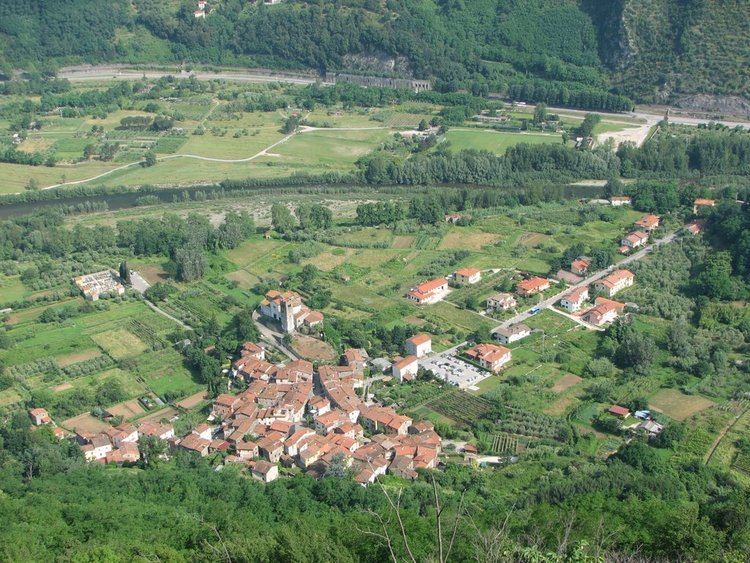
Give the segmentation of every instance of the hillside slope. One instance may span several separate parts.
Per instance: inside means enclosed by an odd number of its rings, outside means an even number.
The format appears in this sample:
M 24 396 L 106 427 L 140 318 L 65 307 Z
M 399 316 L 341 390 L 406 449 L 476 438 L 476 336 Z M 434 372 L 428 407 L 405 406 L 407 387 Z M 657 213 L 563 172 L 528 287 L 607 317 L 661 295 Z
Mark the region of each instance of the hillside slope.
M 607 3 L 596 0 L 582 0 L 582 8 L 588 12 L 597 27 L 600 57 L 613 73 L 613 82 L 634 98 L 645 101 L 672 101 L 681 99 L 683 94 L 747 95 L 750 91 L 750 0 L 613 0 Z M 708 97 L 691 97 L 703 100 L 704 104 L 710 102 Z
M 193 0 L 133 0 L 132 4 L 114 0 L 26 1 L 0 0 L 0 64 L 32 68 L 51 60 L 58 64 L 77 62 L 195 62 L 314 69 L 321 72 L 337 70 L 429 78 L 441 89 L 472 88 L 475 93 L 498 91 L 521 99 L 596 109 L 623 109 L 629 104 L 616 96 L 623 93 L 638 101 L 674 101 L 675 93 L 749 96 L 750 84 L 750 0 L 421 0 L 336 0 L 288 0 L 271 7 L 240 0 L 211 0 L 207 19 L 193 18 Z

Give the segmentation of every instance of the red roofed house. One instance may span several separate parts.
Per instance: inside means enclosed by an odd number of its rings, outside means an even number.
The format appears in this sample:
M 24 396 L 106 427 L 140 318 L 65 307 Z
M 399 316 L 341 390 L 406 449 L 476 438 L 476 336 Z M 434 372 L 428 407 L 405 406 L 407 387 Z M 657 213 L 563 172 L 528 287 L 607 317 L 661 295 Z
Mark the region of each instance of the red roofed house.
M 648 232 L 652 231 L 659 227 L 660 223 L 660 217 L 652 214 L 648 214 L 643 217 L 634 223 L 636 226 Z
M 705 224 L 705 220 L 695 220 L 687 224 L 685 228 L 690 234 L 696 235 L 701 233 Z
M 506 364 L 511 361 L 511 350 L 502 346 L 491 344 L 486 344 L 482 343 L 475 346 L 465 352 L 466 356 L 477 363 L 484 368 L 494 372 L 498 371 Z
M 34 408 L 29 411 L 29 415 L 32 420 L 34 425 L 39 426 L 52 423 L 51 418 L 48 413 L 44 408 Z
M 703 209 L 715 207 L 716 203 L 714 199 L 697 198 L 694 202 L 693 213 L 696 215 Z
M 624 309 L 624 304 L 604 298 L 598 297 L 593 308 L 589 309 L 582 317 L 584 321 L 595 326 L 599 326 L 614 321 Z
M 363 374 L 366 366 L 366 361 L 369 357 L 366 351 L 362 349 L 348 348 L 344 352 L 341 359 L 343 365 L 351 367 L 360 374 Z
M 586 258 L 578 258 L 573 260 L 571 266 L 571 272 L 577 275 L 582 276 L 587 274 L 589 268 L 592 261 Z
M 630 417 L 630 412 L 627 408 L 617 405 L 612 405 L 608 410 L 609 413 L 620 418 L 624 419 Z
M 113 449 L 112 444 L 108 436 L 103 432 L 92 437 L 89 442 L 81 447 L 87 462 L 104 459 L 109 452 Z
M 622 290 L 633 285 L 634 281 L 634 274 L 627 270 L 616 270 L 616 271 L 599 280 L 594 283 L 594 287 L 596 291 L 604 294 L 608 297 L 612 297 L 617 293 Z
M 257 441 L 258 448 L 260 454 L 267 458 L 270 462 L 274 463 L 278 462 L 283 452 L 283 443 L 268 437 L 263 437 Z
M 577 312 L 581 309 L 583 304 L 589 297 L 589 290 L 587 285 L 573 290 L 567 294 L 561 299 L 560 304 L 564 309 L 571 313 Z
M 421 305 L 426 304 L 432 304 L 441 301 L 448 292 L 448 281 L 444 278 L 437 278 L 418 285 L 410 290 L 406 296 L 407 299 Z
M 407 352 L 410 355 L 420 358 L 432 352 L 431 343 L 431 338 L 428 334 L 420 333 L 406 340 L 404 345 Z
M 211 446 L 211 441 L 207 439 L 202 438 L 196 434 L 192 433 L 186 436 L 179 442 L 178 447 L 185 450 L 198 453 L 203 457 L 207 456 L 210 444 Z
M 629 249 L 634 249 L 645 245 L 648 241 L 649 235 L 641 231 L 635 231 L 625 236 L 621 241 L 621 245 L 626 247 Z
M 416 379 L 418 368 L 418 361 L 416 356 L 410 355 L 392 365 L 392 375 L 401 382 L 405 380 L 410 381 Z
M 238 441 L 235 445 L 237 456 L 241 459 L 252 459 L 258 457 L 259 451 L 258 445 L 254 442 L 250 441 Z
M 239 397 L 230 395 L 225 393 L 222 393 L 216 397 L 212 410 L 212 413 L 217 417 L 222 420 L 230 416 L 240 407 L 241 403 Z
M 454 273 L 454 279 L 456 283 L 460 285 L 464 285 L 475 284 L 481 280 L 481 270 L 474 268 L 461 268 Z
M 138 430 L 140 435 L 156 437 L 163 440 L 168 440 L 175 436 L 174 429 L 171 424 L 162 424 L 157 422 L 145 421 L 138 426 Z
M 539 277 L 533 277 L 519 282 L 516 287 L 518 294 L 522 296 L 527 297 L 534 295 L 549 289 L 550 285 L 549 280 Z
M 106 463 L 109 464 L 122 465 L 126 463 L 137 463 L 140 459 L 140 452 L 137 444 L 133 443 L 123 443 L 120 448 L 109 452 L 106 455 Z

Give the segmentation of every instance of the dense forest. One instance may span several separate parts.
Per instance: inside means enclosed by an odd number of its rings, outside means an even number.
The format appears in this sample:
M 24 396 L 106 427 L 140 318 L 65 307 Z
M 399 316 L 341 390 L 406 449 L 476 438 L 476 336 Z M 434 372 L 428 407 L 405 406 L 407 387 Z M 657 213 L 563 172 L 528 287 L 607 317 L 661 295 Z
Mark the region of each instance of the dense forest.
M 110 0 L 69 0 L 51 3 L 38 0 L 20 3 L 0 0 L 0 75 L 9 76 L 11 66 L 44 73 L 65 62 L 174 62 L 257 65 L 322 72 L 341 70 L 368 74 L 410 76 L 433 79 L 437 90 L 471 89 L 476 93 L 496 92 L 528 101 L 597 109 L 628 109 L 628 96 L 642 102 L 658 99 L 661 92 L 746 93 L 747 79 L 740 70 L 747 65 L 747 0 L 724 1 L 719 8 L 708 2 L 621 0 L 614 2 L 527 0 L 394 0 L 288 1 L 272 6 L 232 0 L 209 2 L 207 18 L 194 18 L 194 2 L 165 3 L 158 0 L 136 0 L 132 6 Z M 725 36 L 735 39 L 724 57 L 715 55 Z

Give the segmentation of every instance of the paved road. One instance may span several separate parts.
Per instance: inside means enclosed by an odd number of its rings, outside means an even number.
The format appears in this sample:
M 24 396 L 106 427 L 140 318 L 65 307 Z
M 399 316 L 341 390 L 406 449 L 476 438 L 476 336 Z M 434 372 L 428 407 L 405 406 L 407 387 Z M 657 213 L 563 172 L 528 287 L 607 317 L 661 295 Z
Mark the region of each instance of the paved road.
M 566 294 L 576 288 L 587 286 L 607 275 L 616 269 L 622 268 L 633 262 L 641 259 L 647 255 L 652 249 L 662 244 L 667 244 L 672 242 L 677 236 L 677 231 L 674 231 L 648 245 L 637 252 L 627 257 L 616 265 L 593 274 L 577 284 L 568 287 L 552 296 L 545 299 L 536 305 L 539 309 L 544 309 L 549 307 L 558 301 Z M 503 322 L 496 328 L 505 328 L 511 325 L 522 322 L 533 316 L 530 312 L 530 309 L 518 314 Z
M 300 357 L 284 345 L 283 340 L 283 334 L 269 327 L 260 321 L 260 315 L 257 310 L 252 313 L 252 318 L 261 335 L 261 338 L 278 349 L 283 353 L 291 360 L 301 359 Z
M 192 76 L 200 80 L 221 80 L 256 83 L 280 82 L 305 85 L 320 82 L 320 78 L 311 75 L 287 73 L 261 69 L 235 70 L 223 70 L 215 72 L 200 70 L 189 71 L 174 69 L 161 70 L 157 69 L 140 69 L 118 65 L 102 65 L 90 66 L 85 65 L 62 68 L 58 73 L 58 77 L 74 82 L 81 82 L 103 80 L 138 80 L 144 77 L 157 79 L 167 76 L 174 76 L 180 78 L 188 78 Z
M 221 80 L 258 83 L 271 82 L 281 82 L 306 85 L 319 82 L 325 85 L 332 85 L 313 74 L 281 72 L 269 69 L 223 69 L 216 72 L 204 70 L 194 70 L 190 71 L 175 69 L 139 69 L 133 66 L 123 65 L 82 65 L 61 68 L 57 76 L 74 82 L 113 79 L 131 80 L 143 78 L 159 78 L 170 75 L 182 78 L 193 76 L 200 80 Z M 634 112 L 619 113 L 599 111 L 594 112 L 605 118 L 621 119 L 625 117 L 636 118 L 652 124 L 657 123 L 663 118 L 663 114 L 650 112 L 637 108 Z M 725 124 L 731 127 L 738 126 L 750 128 L 750 121 L 721 120 L 671 115 L 669 120 L 674 123 L 690 125 L 713 122 Z M 548 107 L 552 113 L 566 113 L 582 117 L 591 111 L 554 107 Z M 534 110 L 535 105 L 529 104 L 524 107 Z
M 131 283 L 131 287 L 136 291 L 143 295 L 150 286 L 147 280 L 140 275 L 137 271 L 131 270 L 130 273 Z M 171 320 L 186 330 L 194 330 L 192 327 L 161 309 L 156 305 L 144 297 L 144 302 L 155 312 Z

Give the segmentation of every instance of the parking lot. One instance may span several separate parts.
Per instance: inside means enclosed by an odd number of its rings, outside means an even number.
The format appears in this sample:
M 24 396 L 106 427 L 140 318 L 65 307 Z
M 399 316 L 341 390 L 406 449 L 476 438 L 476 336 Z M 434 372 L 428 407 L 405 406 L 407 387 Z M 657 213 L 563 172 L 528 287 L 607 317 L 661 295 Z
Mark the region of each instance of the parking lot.
M 480 369 L 460 359 L 455 356 L 456 350 L 452 349 L 439 354 L 433 355 L 421 361 L 422 367 L 432 371 L 437 377 L 445 380 L 452 384 L 457 386 L 462 389 L 470 388 L 476 385 L 481 381 L 492 375 L 491 373 Z

